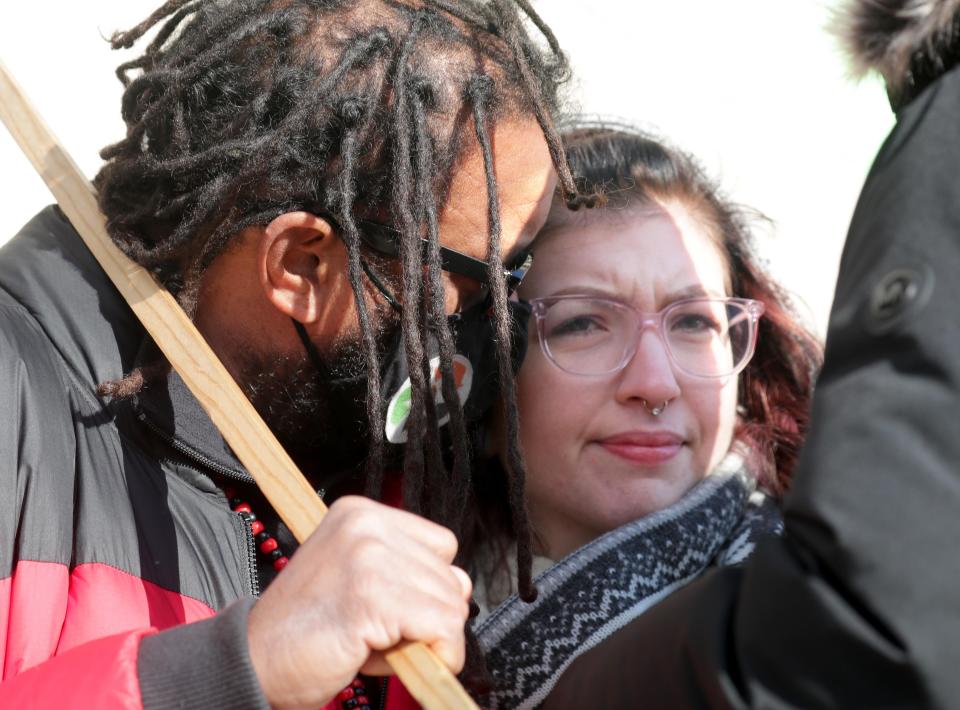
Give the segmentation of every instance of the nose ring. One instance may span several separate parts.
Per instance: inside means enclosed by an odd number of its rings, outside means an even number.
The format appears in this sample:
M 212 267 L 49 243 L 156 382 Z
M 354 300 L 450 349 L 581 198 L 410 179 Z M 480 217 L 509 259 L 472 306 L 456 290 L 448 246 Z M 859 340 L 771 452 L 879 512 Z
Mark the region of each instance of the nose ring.
M 655 417 L 660 415 L 668 406 L 669 402 L 668 400 L 664 400 L 660 406 L 655 406 L 652 408 L 650 408 L 646 400 L 642 399 L 642 405 L 651 415 Z

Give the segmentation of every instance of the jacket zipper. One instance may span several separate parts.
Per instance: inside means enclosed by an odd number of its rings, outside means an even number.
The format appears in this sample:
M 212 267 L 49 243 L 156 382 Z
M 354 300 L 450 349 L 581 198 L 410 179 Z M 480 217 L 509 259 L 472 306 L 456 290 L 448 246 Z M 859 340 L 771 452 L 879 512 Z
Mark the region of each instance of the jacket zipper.
M 252 523 L 248 523 L 241 515 L 237 514 L 243 525 L 247 542 L 247 560 L 250 580 L 251 594 L 255 597 L 259 597 L 260 593 L 259 577 L 257 569 L 256 554 L 256 545 L 252 529 Z
M 159 437 L 172 447 L 176 451 L 198 463 L 209 470 L 234 480 L 246 483 L 254 483 L 254 478 L 248 474 L 243 474 L 222 465 L 183 445 L 167 433 L 154 424 L 144 414 L 139 414 L 138 418 Z
M 209 459 L 182 445 L 155 425 L 144 414 L 137 417 L 159 437 L 179 453 L 203 466 L 207 469 L 231 479 L 248 483 L 252 481 L 252 477 L 242 475 Z M 259 598 L 260 592 L 259 577 L 256 560 L 256 545 L 252 530 L 252 524 L 247 522 L 241 514 L 235 514 L 239 519 L 240 523 L 244 530 L 247 549 L 247 562 L 250 594 Z M 174 462 L 167 459 L 171 464 L 184 465 L 180 462 Z M 204 473 L 202 470 L 188 466 L 199 473 Z
M 380 696 L 378 704 L 378 710 L 385 710 L 387 694 L 388 677 L 384 677 L 380 679 Z

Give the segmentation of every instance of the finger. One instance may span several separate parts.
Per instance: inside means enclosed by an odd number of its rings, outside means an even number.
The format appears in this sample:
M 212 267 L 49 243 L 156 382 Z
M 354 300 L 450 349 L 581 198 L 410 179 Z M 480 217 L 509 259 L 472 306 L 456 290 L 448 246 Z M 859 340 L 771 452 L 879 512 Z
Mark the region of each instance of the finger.
M 386 660 L 384 652 L 378 651 L 371 654 L 366 663 L 364 663 L 359 672 L 364 675 L 373 676 L 386 676 L 393 675 L 394 671 Z
M 331 512 L 336 506 L 347 515 L 360 520 L 355 520 L 360 528 L 375 532 L 388 541 L 394 542 L 401 536 L 414 543 L 425 548 L 448 564 L 455 558 L 458 547 L 456 536 L 447 528 L 412 513 L 389 507 L 366 498 L 355 496 L 348 496 L 338 500 L 331 508 Z
M 472 597 L 473 585 L 469 575 L 466 571 L 461 568 L 451 564 L 450 568 L 454 575 L 460 583 L 461 587 L 462 596 L 465 601 L 469 602 Z
M 392 632 L 386 627 L 377 630 L 367 641 L 371 652 L 360 671 L 373 675 L 384 675 L 392 672 L 382 654 L 401 641 L 423 642 L 436 653 L 440 660 L 455 673 L 462 669 L 465 656 L 465 643 L 464 630 L 469 611 L 466 601 L 461 599 L 439 598 L 427 593 L 415 591 L 407 594 L 398 627 Z
M 450 529 L 419 516 L 409 512 L 396 509 L 390 509 L 402 533 L 407 535 L 410 540 L 424 547 L 434 555 L 442 559 L 448 565 L 456 556 L 459 545 L 457 538 Z
M 448 643 L 428 643 L 429 648 L 452 673 L 457 674 L 462 670 L 465 663 L 465 642 L 461 636 L 459 642 Z M 394 671 L 386 660 L 386 652 L 377 651 L 371 654 L 367 662 L 358 670 L 361 674 L 372 676 L 386 676 L 393 675 Z
M 429 644 L 428 645 L 434 653 L 450 670 L 455 675 L 459 673 L 464 667 L 466 654 L 466 646 L 463 625 L 461 625 L 457 634 L 447 637 L 440 638 Z
M 467 649 L 466 640 L 464 633 L 465 621 L 451 628 L 448 633 L 441 635 L 434 634 L 432 639 L 421 639 L 420 642 L 424 643 L 445 666 L 455 675 L 461 671 L 466 661 Z M 359 672 L 369 675 L 389 675 L 394 672 L 387 661 L 386 656 L 390 649 L 382 651 L 373 651 Z M 405 641 L 415 640 L 404 636 Z
M 371 604 L 389 605 L 396 608 L 397 617 L 404 618 L 419 604 L 429 610 L 434 608 L 451 609 L 458 613 L 464 605 L 468 606 L 472 585 L 466 573 L 453 565 L 437 564 L 435 557 L 422 558 L 410 557 L 399 559 L 395 556 L 379 568 L 380 577 L 368 579 L 363 588 L 357 590 L 357 594 Z

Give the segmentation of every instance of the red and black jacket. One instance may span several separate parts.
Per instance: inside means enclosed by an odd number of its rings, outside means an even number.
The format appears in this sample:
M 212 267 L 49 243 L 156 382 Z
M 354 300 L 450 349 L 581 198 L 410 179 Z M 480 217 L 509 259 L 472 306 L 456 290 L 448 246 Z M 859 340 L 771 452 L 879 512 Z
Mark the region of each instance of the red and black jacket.
M 246 614 L 259 591 L 256 554 L 249 524 L 231 510 L 220 488 L 227 479 L 246 483 L 251 480 L 199 406 L 174 374 L 130 401 L 108 406 L 94 394 L 97 384 L 129 373 L 151 345 L 140 325 L 59 210 L 48 207 L 0 251 L 0 685 L 0 707 L 77 708 L 147 707 L 256 708 L 267 706 L 249 660 L 246 641 Z M 403 691 L 392 692 L 388 707 L 401 707 L 411 702 Z

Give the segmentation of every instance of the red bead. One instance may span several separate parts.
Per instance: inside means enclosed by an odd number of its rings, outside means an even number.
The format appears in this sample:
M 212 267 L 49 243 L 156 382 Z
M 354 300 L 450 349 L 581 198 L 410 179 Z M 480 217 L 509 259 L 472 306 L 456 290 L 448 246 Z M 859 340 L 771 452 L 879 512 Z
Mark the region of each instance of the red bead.
M 354 689 L 351 687 L 347 687 L 338 694 L 338 700 L 343 701 L 348 700 L 354 697 L 355 693 Z
M 264 526 L 262 522 L 256 519 L 251 525 L 251 530 L 253 535 L 255 536 L 264 531 Z
M 278 548 L 278 543 L 274 538 L 270 537 L 265 540 L 260 546 L 260 550 L 265 554 L 268 554 Z
M 357 696 L 357 701 L 359 705 L 368 705 L 369 703 L 369 699 L 364 695 L 361 695 Z
M 285 556 L 274 561 L 273 566 L 277 572 L 281 571 L 288 563 L 289 559 Z
M 358 678 L 355 678 L 353 682 L 350 684 L 354 687 L 363 688 L 364 686 L 363 681 Z
M 242 503 L 233 508 L 234 512 L 243 512 L 252 513 L 251 507 L 246 503 Z

